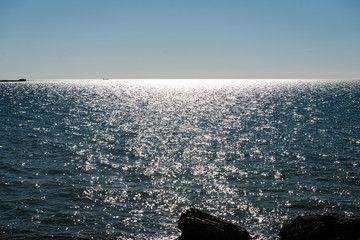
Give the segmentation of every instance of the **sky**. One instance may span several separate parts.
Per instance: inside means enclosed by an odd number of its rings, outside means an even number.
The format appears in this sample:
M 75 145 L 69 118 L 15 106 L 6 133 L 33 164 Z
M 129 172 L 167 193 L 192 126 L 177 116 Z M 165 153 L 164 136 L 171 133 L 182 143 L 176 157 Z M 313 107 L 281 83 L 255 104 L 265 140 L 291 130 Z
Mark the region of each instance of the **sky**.
M 22 78 L 35 79 L 58 78 L 164 78 L 168 79 L 197 78 L 237 79 L 270 78 L 303 78 L 360 79 L 360 0 L 354 0 L 219 0 L 0 0 L 0 79 L 13 79 Z

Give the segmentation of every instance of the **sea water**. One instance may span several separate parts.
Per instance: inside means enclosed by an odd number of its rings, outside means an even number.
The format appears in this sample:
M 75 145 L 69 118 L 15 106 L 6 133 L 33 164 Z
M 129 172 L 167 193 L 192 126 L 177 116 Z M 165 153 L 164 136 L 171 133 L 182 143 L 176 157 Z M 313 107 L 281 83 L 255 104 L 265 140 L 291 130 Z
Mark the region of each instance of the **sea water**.
M 173 239 L 181 234 L 176 225 L 181 212 L 190 205 L 244 226 L 251 234 L 266 238 L 276 235 L 283 223 L 297 215 L 331 212 L 360 216 L 360 81 L 291 80 L 74 80 L 32 80 L 22 83 L 0 83 L 0 239 L 47 239 L 51 238 L 98 239 Z

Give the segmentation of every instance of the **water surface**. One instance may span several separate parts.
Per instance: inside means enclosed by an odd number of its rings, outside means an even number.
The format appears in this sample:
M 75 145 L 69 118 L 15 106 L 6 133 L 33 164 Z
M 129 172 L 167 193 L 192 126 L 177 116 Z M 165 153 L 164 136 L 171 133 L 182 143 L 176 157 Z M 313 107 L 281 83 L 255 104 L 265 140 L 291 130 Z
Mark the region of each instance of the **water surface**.
M 245 226 L 251 234 L 266 237 L 276 235 L 285 221 L 296 216 L 312 213 L 335 212 L 347 215 L 360 215 L 360 87 L 360 81 L 270 80 L 191 80 L 183 81 L 147 80 L 139 81 L 111 80 L 53 80 L 31 81 L 24 83 L 0 83 L 0 229 L 4 238 L 45 239 L 53 237 L 83 239 L 155 239 L 174 238 L 180 234 L 177 224 L 181 211 L 191 205 Z

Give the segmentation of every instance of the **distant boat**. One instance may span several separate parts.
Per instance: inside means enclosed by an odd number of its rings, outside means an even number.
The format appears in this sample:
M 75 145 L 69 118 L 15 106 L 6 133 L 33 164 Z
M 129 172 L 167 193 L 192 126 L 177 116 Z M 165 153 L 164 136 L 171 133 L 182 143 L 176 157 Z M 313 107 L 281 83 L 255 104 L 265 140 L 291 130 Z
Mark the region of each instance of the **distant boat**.
M 103 78 L 103 80 L 109 80 L 109 78 Z
M 0 80 L 0 82 L 24 82 L 27 80 L 25 79 L 20 79 L 16 80 Z

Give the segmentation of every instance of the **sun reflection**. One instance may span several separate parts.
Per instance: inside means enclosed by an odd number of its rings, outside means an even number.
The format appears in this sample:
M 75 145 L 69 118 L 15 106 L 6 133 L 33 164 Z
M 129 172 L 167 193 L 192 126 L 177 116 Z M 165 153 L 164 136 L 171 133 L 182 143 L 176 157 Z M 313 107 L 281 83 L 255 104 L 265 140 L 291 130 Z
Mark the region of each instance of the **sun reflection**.
M 263 83 L 265 82 L 270 83 L 276 81 L 284 81 L 282 80 L 272 80 L 266 79 L 268 80 L 260 79 L 118 79 L 113 81 L 106 81 L 106 83 L 116 82 L 128 85 L 145 87 L 158 88 L 180 89 L 205 88 L 210 89 L 226 87 L 227 86 L 236 86 L 245 85 L 253 83 Z
M 284 80 L 265 80 L 177 79 L 132 80 L 111 79 L 107 81 L 95 80 L 72 82 L 65 86 L 54 85 L 45 96 L 58 96 L 56 107 L 62 108 L 55 119 L 39 118 L 34 121 L 33 132 L 41 137 L 39 142 L 47 148 L 45 156 L 50 158 L 49 169 L 44 170 L 50 175 L 55 174 L 54 180 L 35 181 L 31 189 L 40 191 L 44 202 L 52 200 L 52 195 L 46 196 L 47 181 L 62 188 L 68 182 L 71 190 L 59 191 L 72 193 L 80 207 L 73 211 L 74 221 L 101 216 L 99 224 L 105 224 L 108 233 L 112 234 L 114 226 L 130 234 L 142 230 L 152 231 L 161 228 L 177 233 L 175 229 L 179 211 L 191 204 L 236 221 L 241 221 L 256 230 L 263 231 L 264 227 L 272 224 L 270 231 L 274 231 L 288 215 L 287 210 L 296 211 L 305 207 L 331 209 L 336 201 L 324 201 L 325 197 L 337 195 L 338 199 L 359 203 L 352 188 L 340 188 L 340 180 L 350 185 L 356 183 L 359 163 L 354 158 L 345 165 L 346 158 L 341 159 L 332 152 L 325 152 L 317 155 L 300 150 L 301 145 L 311 149 L 311 144 L 319 145 L 318 139 L 330 138 L 328 128 L 324 126 L 324 120 L 327 116 L 317 109 L 323 107 L 324 102 L 313 98 L 316 91 L 306 85 L 295 89 Z M 20 160 L 21 172 L 32 166 L 33 162 Z M 358 136 L 352 136 L 353 149 L 358 148 L 360 141 Z M 307 125 L 319 130 L 305 135 L 303 130 Z M 330 178 L 334 184 L 330 190 L 325 183 Z M 51 122 L 57 121 L 57 125 L 50 125 L 42 119 Z M 33 178 L 38 179 L 43 173 L 39 171 Z M 299 100 L 301 104 L 295 110 L 294 103 Z M 7 182 L 3 187 L 12 187 L 13 183 Z M 334 164 L 313 160 L 325 159 Z M 275 87 L 268 86 L 273 83 L 282 83 Z M 67 100 L 65 92 L 71 92 Z M 42 113 L 43 104 L 39 104 Z M 51 135 L 58 136 L 52 140 Z M 335 172 L 338 179 L 333 178 Z

